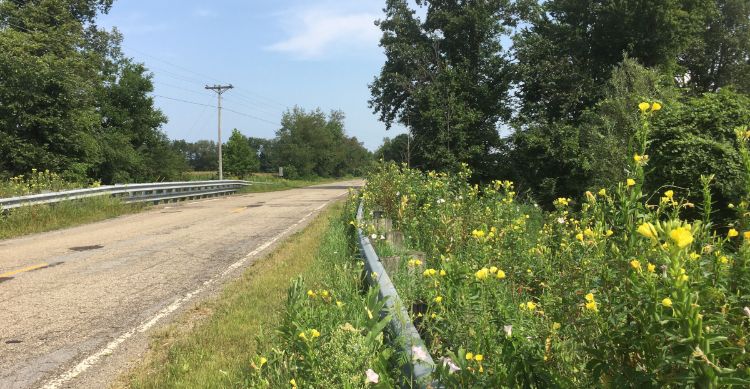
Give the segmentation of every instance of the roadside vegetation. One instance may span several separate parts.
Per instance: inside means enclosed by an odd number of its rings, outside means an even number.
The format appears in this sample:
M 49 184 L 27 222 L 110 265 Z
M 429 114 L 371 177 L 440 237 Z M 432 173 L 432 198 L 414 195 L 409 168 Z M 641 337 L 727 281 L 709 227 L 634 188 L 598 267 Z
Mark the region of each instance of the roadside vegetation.
M 401 260 L 392 276 L 436 360 L 443 361 L 435 376 L 448 387 L 721 387 L 750 385 L 750 240 L 747 197 L 737 197 L 728 211 L 735 217 L 730 222 L 717 224 L 713 222 L 715 176 L 701 177 L 701 203 L 687 201 L 687 190 L 667 185 L 654 192 L 643 191 L 651 158 L 646 154 L 652 118 L 660 113 L 661 104 L 643 102 L 640 106 L 641 124 L 635 128 L 637 151 L 631 158 L 626 179 L 615 185 L 585 192 L 580 201 L 562 197 L 554 200 L 550 213 L 518 198 L 513 182 L 500 180 L 481 186 L 470 184 L 471 171 L 465 167 L 455 174 L 416 171 L 388 163 L 370 176 L 362 196 L 368 211 L 382 212 L 405 237 L 405 246 L 393 248 L 379 242 L 380 253 L 401 253 Z M 749 128 L 738 128 L 735 133 L 743 166 L 739 173 L 750 179 Z M 386 224 L 371 220 L 360 227 L 375 235 L 390 235 L 395 232 L 377 228 Z
M 378 314 L 383 304 L 377 302 L 374 291 L 364 292 L 361 278 L 363 264 L 356 259 L 351 239 L 352 227 L 344 222 L 343 203 L 338 203 L 322 213 L 302 232 L 287 240 L 272 253 L 256 261 L 239 280 L 230 284 L 218 298 L 199 305 L 178 322 L 155 336 L 149 353 L 144 362 L 123 379 L 118 386 L 138 388 L 189 387 L 216 388 L 225 387 L 279 388 L 287 387 L 367 387 L 366 380 L 377 381 L 381 387 L 391 387 L 400 376 L 394 360 L 397 356 L 384 342 L 382 331 L 385 324 Z
M 117 199 L 106 196 L 99 196 L 89 198 L 59 202 L 59 203 L 19 207 L 0 213 L 0 240 L 36 233 L 54 230 L 99 221 L 127 214 L 141 212 L 149 207 L 147 203 L 127 204 Z M 98 182 L 91 184 L 67 181 L 55 173 L 47 171 L 39 172 L 33 169 L 31 174 L 24 176 L 17 176 L 5 181 L 0 181 L 0 198 L 11 197 L 100 186 Z M 256 183 L 242 189 L 237 193 L 258 193 L 292 189 L 341 180 L 332 178 L 326 179 L 320 178 L 291 180 L 267 175 L 256 175 L 245 178 Z M 195 175 L 196 180 L 202 179 L 206 176 Z M 200 172 L 207 175 L 211 172 Z
M 140 212 L 147 207 L 143 204 L 126 204 L 117 199 L 105 196 L 98 196 L 89 198 L 35 206 L 26 206 L 13 209 L 0 214 L 0 240 L 36 233 L 71 227 L 103 220 L 127 214 Z

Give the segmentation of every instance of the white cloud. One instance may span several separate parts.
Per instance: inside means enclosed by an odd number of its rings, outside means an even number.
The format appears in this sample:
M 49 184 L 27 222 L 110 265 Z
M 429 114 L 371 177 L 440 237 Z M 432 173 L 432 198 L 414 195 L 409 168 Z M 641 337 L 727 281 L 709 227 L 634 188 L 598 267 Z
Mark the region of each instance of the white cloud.
M 344 48 L 349 49 L 376 48 L 380 35 L 380 30 L 374 25 L 374 21 L 380 17 L 377 13 L 344 13 L 320 9 L 308 9 L 282 14 L 283 22 L 290 31 L 290 37 L 266 47 L 270 50 L 286 53 L 302 59 L 312 59 L 321 58 L 332 50 Z

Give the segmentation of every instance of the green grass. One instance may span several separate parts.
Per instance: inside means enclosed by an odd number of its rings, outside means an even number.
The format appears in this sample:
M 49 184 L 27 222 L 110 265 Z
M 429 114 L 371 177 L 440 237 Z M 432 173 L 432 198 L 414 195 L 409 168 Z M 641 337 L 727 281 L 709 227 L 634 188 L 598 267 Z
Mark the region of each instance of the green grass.
M 349 179 L 351 178 L 317 178 L 292 180 L 280 178 L 272 176 L 253 176 L 246 179 L 255 183 L 242 189 L 239 193 L 251 193 L 268 192 L 299 188 L 308 186 L 329 183 Z
M 149 352 L 141 362 L 115 384 L 115 388 L 226 388 L 230 387 L 271 388 L 289 388 L 291 378 L 301 388 L 373 387 L 365 382 L 365 371 L 370 367 L 380 374 L 380 387 L 391 387 L 400 377 L 396 354 L 384 343 L 382 328 L 386 323 L 376 315 L 383 305 L 376 301 L 376 291 L 363 292 L 361 275 L 362 263 L 355 259 L 349 226 L 342 217 L 342 203 L 337 203 L 318 216 L 306 229 L 287 240 L 271 254 L 256 261 L 239 280 L 229 284 L 219 297 L 200 304 L 185 314 L 175 323 L 154 335 Z M 304 340 L 298 335 L 304 331 L 309 338 Z M 376 314 L 369 318 L 367 309 Z M 319 337 L 312 335 L 317 330 Z
M 331 223 L 329 218 L 341 211 L 341 205 L 336 205 L 323 212 L 303 231 L 288 239 L 270 254 L 257 260 L 240 279 L 229 284 L 218 298 L 198 305 L 175 323 L 154 336 L 149 352 L 139 365 L 115 387 L 150 388 L 178 387 L 187 388 L 228 387 L 243 379 L 250 367 L 251 358 L 257 350 L 258 339 L 270 345 L 275 337 L 274 328 L 280 321 L 290 279 L 304 273 L 313 280 L 324 276 L 312 266 L 321 238 Z
M 42 232 L 79 225 L 102 220 L 126 214 L 138 212 L 146 207 L 141 204 L 126 204 L 117 199 L 103 196 L 78 200 L 66 201 L 54 204 L 22 207 L 17 208 L 0 215 L 0 239 L 6 239 L 29 234 Z

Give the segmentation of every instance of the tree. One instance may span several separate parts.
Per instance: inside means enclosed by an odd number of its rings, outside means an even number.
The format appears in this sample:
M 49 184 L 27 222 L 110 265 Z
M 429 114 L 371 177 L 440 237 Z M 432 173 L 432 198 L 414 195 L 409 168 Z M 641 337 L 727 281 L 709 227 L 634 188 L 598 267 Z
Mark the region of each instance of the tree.
M 596 104 L 602 97 L 602 88 L 608 81 L 612 71 L 626 54 L 648 68 L 656 68 L 671 77 L 678 72 L 678 59 L 687 49 L 700 41 L 700 34 L 705 28 L 705 12 L 713 8 L 714 0 L 679 0 L 660 2 L 597 0 L 550 0 L 538 5 L 534 3 L 526 13 L 527 26 L 514 36 L 517 70 L 515 83 L 521 107 L 519 117 L 521 126 L 530 122 L 547 123 L 559 120 L 569 120 L 574 124 L 584 110 Z
M 650 163 L 651 171 L 647 184 L 652 191 L 664 184 L 670 184 L 684 189 L 680 195 L 685 196 L 697 204 L 702 203 L 700 175 L 716 175 L 712 187 L 716 210 L 727 210 L 727 204 L 745 196 L 746 184 L 734 129 L 750 123 L 750 97 L 727 89 L 723 89 L 716 93 L 706 93 L 696 97 L 692 97 L 667 109 L 655 120 L 650 153 L 653 157 Z
M 258 170 L 259 166 L 257 151 L 251 148 L 247 137 L 242 134 L 239 130 L 233 129 L 232 133 L 223 150 L 223 168 L 229 173 L 239 177 L 243 177 L 250 173 Z
M 385 161 L 392 161 L 398 164 L 406 163 L 409 155 L 408 145 L 409 146 L 408 134 L 400 134 L 392 139 L 387 137 L 383 139 L 383 143 L 375 152 L 376 158 L 381 158 Z
M 149 95 L 153 90 L 151 78 L 144 66 L 124 57 L 119 48 L 122 37 L 116 29 L 111 32 L 99 29 L 95 23 L 96 16 L 109 10 L 112 0 L 50 0 L 0 2 L 0 90 L 0 169 L 8 174 L 22 174 L 34 168 L 52 170 L 78 182 L 97 178 L 105 183 L 160 180 L 176 178 L 187 165 L 174 151 L 161 129 L 166 120 Z
M 368 165 L 371 158 L 369 153 L 356 138 L 347 137 L 344 130 L 344 114 L 340 111 L 332 111 L 327 115 L 318 109 L 307 112 L 303 108 L 295 107 L 282 115 L 281 127 L 276 134 L 276 140 L 271 145 L 269 152 L 273 165 L 284 167 L 285 175 L 292 178 L 299 176 L 304 177 L 318 176 L 323 177 L 341 176 L 363 171 L 363 165 Z
M 697 94 L 705 92 L 714 92 L 723 87 L 733 85 L 737 90 L 750 95 L 750 0 L 716 0 L 704 13 L 704 22 L 705 27 L 700 33 L 700 38 L 697 42 L 686 49 L 685 54 L 679 57 L 679 62 L 686 70 L 682 81 Z
M 383 32 L 380 44 L 384 48 L 387 59 L 380 73 L 370 86 L 371 94 L 370 106 L 389 129 L 396 122 L 410 128 L 416 145 L 414 155 L 424 161 L 424 167 L 430 169 L 455 169 L 461 163 L 468 163 L 479 176 L 491 176 L 496 166 L 497 150 L 500 144 L 498 129 L 499 122 L 510 114 L 506 99 L 510 81 L 510 62 L 500 43 L 501 37 L 509 32 L 506 25 L 512 22 L 510 1 L 503 0 L 454 2 L 449 0 L 417 1 L 418 5 L 428 7 L 424 22 L 417 18 L 405 0 L 387 0 L 385 9 L 386 17 L 377 23 Z

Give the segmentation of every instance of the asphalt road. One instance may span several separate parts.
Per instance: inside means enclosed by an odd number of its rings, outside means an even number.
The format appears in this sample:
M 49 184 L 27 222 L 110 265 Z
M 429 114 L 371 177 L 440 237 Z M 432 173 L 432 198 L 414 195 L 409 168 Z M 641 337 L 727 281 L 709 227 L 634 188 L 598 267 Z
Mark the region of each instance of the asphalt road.
M 347 193 L 347 187 L 362 184 L 356 180 L 285 191 L 242 195 L 159 206 L 144 212 L 68 229 L 0 241 L 0 388 L 104 388 L 146 350 L 149 334 L 204 297 L 218 290 L 223 283 L 239 275 L 252 261 L 291 233 L 304 227 L 325 205 Z

